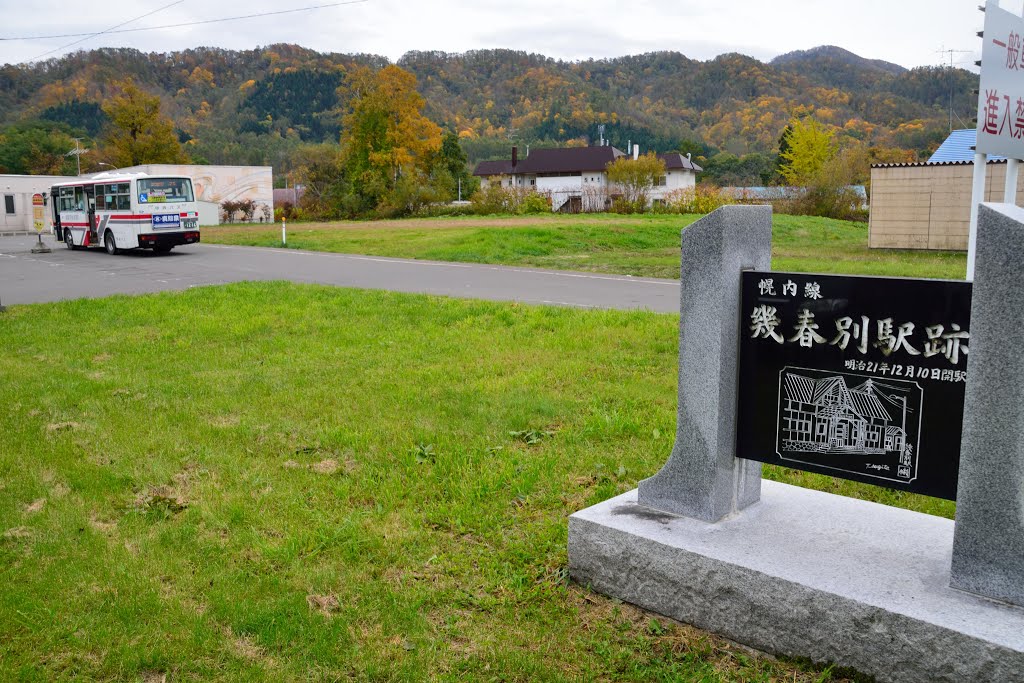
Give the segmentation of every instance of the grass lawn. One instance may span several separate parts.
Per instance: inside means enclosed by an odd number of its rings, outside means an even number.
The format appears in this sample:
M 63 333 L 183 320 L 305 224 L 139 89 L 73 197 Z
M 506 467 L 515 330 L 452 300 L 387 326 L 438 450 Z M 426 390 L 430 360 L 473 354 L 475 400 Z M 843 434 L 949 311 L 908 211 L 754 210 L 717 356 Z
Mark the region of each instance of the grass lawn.
M 249 283 L 155 295 L 13 307 L 0 316 L 0 365 L 4 399 L 0 404 L 0 680 L 342 680 L 839 681 L 842 674 L 756 655 L 713 637 L 595 594 L 566 580 L 566 526 L 570 513 L 633 487 L 660 467 L 670 453 L 675 425 L 677 318 L 671 315 L 524 306 L 277 283 Z M 950 516 L 953 504 L 788 470 L 768 469 L 773 478 Z
M 514 217 L 468 217 L 367 222 L 293 223 L 288 226 L 288 246 L 292 248 L 445 261 L 488 263 L 678 279 L 680 266 L 679 231 L 700 217 L 695 215 L 645 215 L 587 214 Z M 773 269 L 790 271 L 962 279 L 966 271 L 965 253 L 867 249 L 867 224 L 811 217 L 780 215 L 774 216 Z M 203 241 L 256 246 L 280 246 L 280 225 L 235 225 L 203 228 Z

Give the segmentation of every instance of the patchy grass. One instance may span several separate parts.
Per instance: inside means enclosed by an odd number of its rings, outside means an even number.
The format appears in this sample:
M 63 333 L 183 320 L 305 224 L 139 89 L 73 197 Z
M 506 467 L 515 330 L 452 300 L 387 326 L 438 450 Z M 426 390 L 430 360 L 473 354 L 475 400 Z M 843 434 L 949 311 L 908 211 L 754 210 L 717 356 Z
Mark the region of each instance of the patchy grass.
M 148 296 L 11 307 L 0 319 L 0 375 L 5 379 L 0 414 L 0 680 L 424 680 L 841 681 L 843 673 L 760 656 L 716 638 L 597 595 L 566 581 L 566 526 L 570 513 L 633 487 L 660 467 L 671 449 L 675 422 L 677 317 L 647 313 L 545 308 L 275 283 L 251 283 Z M 773 477 L 950 516 L 949 503 L 783 470 L 770 470 Z
M 288 247 L 301 249 L 445 261 L 487 263 L 654 277 L 677 278 L 680 266 L 679 231 L 700 217 L 695 215 L 645 215 L 585 214 L 517 217 L 468 217 L 370 222 L 292 223 L 288 229 Z M 780 215 L 774 216 L 773 269 L 790 271 L 962 279 L 966 271 L 965 253 L 867 249 L 867 224 L 811 217 Z M 280 246 L 280 225 L 204 227 L 203 239 L 210 242 L 256 246 Z

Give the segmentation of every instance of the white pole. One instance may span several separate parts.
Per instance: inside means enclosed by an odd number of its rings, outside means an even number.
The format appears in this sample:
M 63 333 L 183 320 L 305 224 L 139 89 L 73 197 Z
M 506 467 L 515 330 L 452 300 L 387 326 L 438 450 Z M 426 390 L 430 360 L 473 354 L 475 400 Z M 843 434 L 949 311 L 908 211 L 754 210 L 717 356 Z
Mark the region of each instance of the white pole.
M 973 281 L 974 275 L 975 251 L 977 236 L 979 205 L 984 199 L 987 161 L 987 155 L 983 153 L 976 153 L 974 161 L 969 236 L 966 281 Z
M 1007 163 L 1004 196 L 1004 203 L 1011 204 L 1016 204 L 1018 181 L 1019 160 L 1015 159 L 1009 159 Z
M 285 217 L 282 217 L 282 246 L 286 246 L 286 221 Z
M 1016 203 L 1018 179 L 1018 173 L 1019 161 L 1016 159 L 1008 159 L 1007 163 L 1005 184 L 1004 189 L 1004 203 L 1015 205 Z

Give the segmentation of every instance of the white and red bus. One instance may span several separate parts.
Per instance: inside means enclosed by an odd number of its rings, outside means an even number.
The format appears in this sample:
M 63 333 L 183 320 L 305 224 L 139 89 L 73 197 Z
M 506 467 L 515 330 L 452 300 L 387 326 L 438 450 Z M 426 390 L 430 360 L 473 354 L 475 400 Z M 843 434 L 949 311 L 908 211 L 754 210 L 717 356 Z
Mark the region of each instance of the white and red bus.
M 169 252 L 174 246 L 200 242 L 198 211 L 191 178 L 184 176 L 167 176 L 151 177 L 143 173 L 134 174 L 102 173 L 86 179 L 80 178 L 55 184 L 51 189 L 51 216 L 54 236 L 71 250 L 91 246 L 105 248 L 110 255 L 126 249 L 150 248 L 159 253 Z

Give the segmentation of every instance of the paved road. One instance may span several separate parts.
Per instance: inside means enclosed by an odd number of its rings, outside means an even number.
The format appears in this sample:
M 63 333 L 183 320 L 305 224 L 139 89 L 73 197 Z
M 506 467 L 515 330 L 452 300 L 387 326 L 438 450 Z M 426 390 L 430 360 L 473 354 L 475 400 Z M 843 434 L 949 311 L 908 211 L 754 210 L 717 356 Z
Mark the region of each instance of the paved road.
M 52 254 L 31 254 L 34 236 L 0 237 L 0 304 L 34 303 L 86 297 L 101 297 L 119 293 L 136 294 L 248 280 L 279 280 L 495 300 L 598 308 L 645 309 L 662 312 L 678 312 L 680 287 L 677 281 L 511 267 L 426 261 L 265 248 L 203 244 L 178 247 L 170 255 L 157 255 L 143 250 L 111 256 L 100 250 L 71 251 L 49 239 Z

